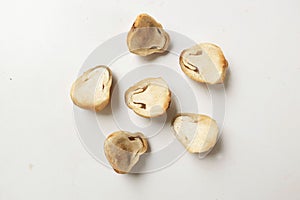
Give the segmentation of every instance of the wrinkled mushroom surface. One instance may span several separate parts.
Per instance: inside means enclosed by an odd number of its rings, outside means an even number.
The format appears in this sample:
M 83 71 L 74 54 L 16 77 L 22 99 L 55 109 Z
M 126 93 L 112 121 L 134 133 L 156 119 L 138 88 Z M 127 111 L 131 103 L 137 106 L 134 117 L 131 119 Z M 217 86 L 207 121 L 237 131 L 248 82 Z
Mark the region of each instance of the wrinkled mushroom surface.
M 170 39 L 169 36 L 160 23 L 156 22 L 157 21 L 147 14 L 140 14 L 136 19 L 131 28 L 127 36 L 127 44 L 129 51 L 135 54 L 142 56 L 146 56 L 155 53 L 162 53 L 166 51 L 168 47 Z
M 74 104 L 82 108 L 87 109 L 98 111 L 102 110 L 109 102 L 110 98 L 110 91 L 112 83 L 112 76 L 111 71 L 108 67 L 104 66 L 97 66 L 85 72 L 73 83 L 70 94 L 72 100 Z
M 213 44 L 209 43 L 202 43 L 204 44 L 199 44 L 192 47 L 188 49 L 183 50 L 180 56 L 180 65 L 183 72 L 192 79 L 196 81 L 210 84 L 223 83 L 226 75 L 226 71 L 228 64 L 225 58 L 221 49 L 217 46 Z
M 125 94 L 125 99 L 127 106 L 140 116 L 149 118 L 159 116 L 166 112 L 169 107 L 171 99 L 171 93 L 166 82 L 161 78 L 147 78 L 137 83 L 128 89 Z
M 139 157 L 147 151 L 148 147 L 148 143 L 143 134 L 139 133 L 134 133 L 134 134 L 127 132 L 123 131 L 119 131 L 113 133 L 109 135 L 105 141 L 104 146 L 104 151 L 107 159 L 111 165 L 114 170 L 118 173 L 124 174 L 125 173 L 129 173 L 133 166 L 139 161 Z
M 173 122 L 173 128 L 175 132 L 176 137 L 190 153 L 201 153 L 206 152 L 213 148 L 217 141 L 219 130 L 216 121 L 209 117 L 205 115 L 196 114 L 188 113 L 178 114 L 175 118 Z

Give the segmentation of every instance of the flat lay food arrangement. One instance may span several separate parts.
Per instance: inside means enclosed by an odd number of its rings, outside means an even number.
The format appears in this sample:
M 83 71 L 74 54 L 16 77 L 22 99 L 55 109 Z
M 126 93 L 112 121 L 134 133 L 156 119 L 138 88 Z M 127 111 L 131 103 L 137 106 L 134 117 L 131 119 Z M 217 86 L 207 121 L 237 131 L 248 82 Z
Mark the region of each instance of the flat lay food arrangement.
M 183 77 L 185 75 L 200 84 L 221 84 L 225 81 L 228 63 L 220 47 L 214 44 L 208 43 L 201 43 L 186 49 L 183 48 L 178 60 L 178 66 L 173 66 L 181 68 Z M 124 100 L 128 108 L 137 115 L 146 118 L 152 118 L 160 116 L 167 112 L 170 108 L 172 92 L 167 82 L 162 77 L 149 77 L 145 79 L 140 80 L 126 90 L 124 94 Z M 173 118 L 172 127 L 170 130 L 187 151 L 191 153 L 200 153 L 209 152 L 215 145 L 218 139 L 219 129 L 216 121 L 209 116 L 199 113 L 184 113 L 183 109 L 183 113 L 179 113 Z M 101 112 L 109 103 L 111 98 L 111 93 L 114 71 L 106 66 L 100 64 L 88 70 L 78 77 L 72 86 L 70 94 L 72 100 L 75 105 L 81 108 L 97 112 Z M 118 173 L 123 174 L 130 173 L 131 169 L 138 163 L 140 156 L 148 151 L 149 142 L 142 132 L 132 133 L 125 130 L 117 130 L 107 137 L 103 145 L 105 155 L 112 168 Z M 158 55 L 168 53 L 168 49 L 173 40 L 169 35 L 157 21 L 147 14 L 140 14 L 134 22 L 127 36 L 127 41 L 128 50 L 132 53 L 144 57 L 154 54 Z

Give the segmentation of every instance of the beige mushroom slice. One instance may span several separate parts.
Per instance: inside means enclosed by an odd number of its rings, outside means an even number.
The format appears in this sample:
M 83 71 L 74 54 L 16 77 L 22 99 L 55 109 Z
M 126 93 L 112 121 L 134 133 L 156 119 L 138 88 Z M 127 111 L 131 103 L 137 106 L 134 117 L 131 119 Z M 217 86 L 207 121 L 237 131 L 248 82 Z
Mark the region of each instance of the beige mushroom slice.
M 104 146 L 104 151 L 107 159 L 111 165 L 114 170 L 118 173 L 124 174 L 125 173 L 129 173 L 135 164 L 139 161 L 139 157 L 147 151 L 148 147 L 148 143 L 143 134 L 139 133 L 134 133 L 134 134 L 127 132 L 123 131 L 119 131 L 113 133 L 109 135 L 105 141 Z
M 228 66 L 228 64 L 225 58 L 221 49 L 217 46 L 213 44 L 209 43 L 202 43 L 204 44 L 199 44 L 192 47 L 188 49 L 183 50 L 180 56 L 180 65 L 183 72 L 192 79 L 196 81 L 211 84 L 223 83 L 226 75 L 226 71 Z
M 147 14 L 140 14 L 136 19 L 131 28 L 127 36 L 127 43 L 129 51 L 135 54 L 142 56 L 146 56 L 155 53 L 162 53 L 166 51 L 167 51 L 169 44 L 170 39 L 169 36 L 160 23 L 156 22 L 157 21 Z
M 171 93 L 166 82 L 161 78 L 147 78 L 137 83 L 133 86 L 128 89 L 125 94 L 125 99 L 127 106 L 131 109 L 137 114 L 143 117 L 150 118 L 159 116 L 165 113 L 169 107 L 171 99 Z
M 74 104 L 82 108 L 91 110 L 100 111 L 109 103 L 110 97 L 110 91 L 112 83 L 112 75 L 111 71 L 108 67 L 104 66 L 97 66 L 85 72 L 73 83 L 70 94 L 72 100 Z
M 190 153 L 203 153 L 208 151 L 213 148 L 217 141 L 219 130 L 216 121 L 209 117 L 205 115 L 196 114 L 188 113 L 178 114 L 175 118 L 173 122 L 173 128 L 175 132 L 176 137 Z

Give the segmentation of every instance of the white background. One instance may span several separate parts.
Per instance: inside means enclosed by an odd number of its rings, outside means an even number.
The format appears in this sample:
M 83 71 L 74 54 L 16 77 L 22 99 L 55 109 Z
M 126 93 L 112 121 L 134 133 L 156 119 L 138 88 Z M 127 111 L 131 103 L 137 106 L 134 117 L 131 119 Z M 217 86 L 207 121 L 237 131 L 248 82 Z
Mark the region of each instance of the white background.
M 300 164 L 299 147 L 300 133 L 298 128 L 300 107 L 299 85 L 300 81 L 300 1 L 294 0 L 280 1 L 276 0 L 222 1 L 200 1 L 132 0 L 89 1 L 81 0 L 53 1 L 30 0 L 26 1 L 16 0 L 6 1 L 0 0 L 0 132 L 0 200 L 31 199 L 150 199 L 203 199 L 207 200 L 300 199 Z M 225 127 L 222 140 L 207 159 L 200 160 L 195 156 L 186 154 L 171 166 L 155 173 L 140 175 L 119 175 L 98 163 L 85 151 L 76 134 L 72 103 L 69 97 L 70 87 L 86 57 L 101 43 L 115 35 L 128 30 L 136 16 L 144 11 L 152 15 L 168 29 L 183 33 L 198 42 L 212 42 L 221 46 L 228 60 L 231 72 L 228 78 Z

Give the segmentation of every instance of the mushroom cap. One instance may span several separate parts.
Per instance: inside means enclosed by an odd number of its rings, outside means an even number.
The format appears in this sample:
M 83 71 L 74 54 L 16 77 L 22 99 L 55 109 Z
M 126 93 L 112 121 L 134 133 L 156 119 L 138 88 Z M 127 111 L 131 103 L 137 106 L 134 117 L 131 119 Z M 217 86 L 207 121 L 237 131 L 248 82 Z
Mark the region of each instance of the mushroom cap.
M 150 118 L 159 116 L 166 112 L 169 107 L 171 100 L 171 93 L 166 82 L 161 78 L 147 78 L 135 84 L 126 91 L 125 96 L 125 101 L 128 107 L 134 111 L 137 114 L 143 117 Z
M 118 131 L 109 135 L 105 141 L 104 146 L 104 151 L 107 159 L 111 165 L 114 170 L 118 173 L 124 174 L 125 173 L 129 173 L 133 166 L 139 161 L 139 157 L 147 151 L 148 147 L 148 143 L 143 134 L 139 133 L 131 133 L 124 131 Z
M 156 21 L 156 20 L 147 14 L 140 14 L 136 19 L 131 28 L 127 36 L 127 44 L 129 51 L 135 54 L 142 56 L 146 56 L 155 53 L 162 53 L 166 51 L 169 45 L 169 43 L 170 39 L 168 34 L 164 30 L 161 24 L 157 22 Z
M 183 72 L 192 79 L 196 81 L 210 84 L 223 83 L 226 75 L 226 70 L 228 66 L 228 63 L 225 58 L 221 49 L 217 46 L 213 44 L 209 43 L 202 43 L 204 44 L 199 44 L 192 47 L 188 49 L 183 50 L 180 56 L 180 65 Z
M 73 83 L 70 94 L 72 100 L 74 104 L 82 108 L 87 109 L 98 111 L 102 110 L 109 102 L 110 98 L 110 91 L 112 83 L 112 75 L 111 71 L 108 67 L 104 66 L 97 66 L 85 72 Z
M 190 153 L 201 153 L 206 152 L 213 148 L 217 141 L 219 130 L 216 121 L 208 116 L 199 114 L 185 113 L 181 113 L 176 116 L 173 122 L 173 128 L 175 132 L 176 137 Z

